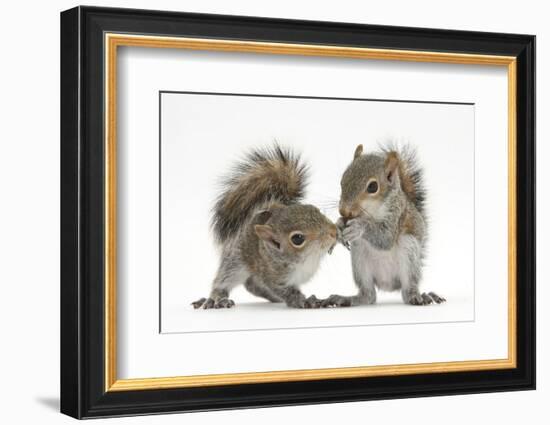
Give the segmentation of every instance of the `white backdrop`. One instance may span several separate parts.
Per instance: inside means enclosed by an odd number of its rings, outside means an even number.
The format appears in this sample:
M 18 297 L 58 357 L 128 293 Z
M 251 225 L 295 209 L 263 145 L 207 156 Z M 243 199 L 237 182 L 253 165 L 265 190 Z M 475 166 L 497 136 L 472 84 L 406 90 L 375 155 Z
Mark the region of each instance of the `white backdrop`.
M 161 332 L 177 332 L 314 327 L 463 321 L 474 320 L 474 106 L 470 104 L 445 104 L 207 95 L 172 93 L 161 94 L 161 266 Z M 189 303 L 208 294 L 219 259 L 209 227 L 210 211 L 219 187 L 219 180 L 244 153 L 255 147 L 270 146 L 274 140 L 302 154 L 303 161 L 311 166 L 311 176 L 304 202 L 318 206 L 333 222 L 337 219 L 341 175 L 350 162 L 357 144 L 363 143 L 366 152 L 376 151 L 386 139 L 409 143 L 417 149 L 420 162 L 424 165 L 429 215 L 429 244 L 421 290 L 438 292 L 448 300 L 446 304 L 424 308 L 412 308 L 402 303 L 400 292 L 380 292 L 377 305 L 331 311 L 324 309 L 305 313 L 267 302 L 251 295 L 241 286 L 231 293 L 237 307 L 230 312 L 224 310 L 196 311 Z M 339 245 L 330 256 L 326 256 L 318 273 L 302 289 L 304 293 L 325 297 L 333 293 L 352 295 L 358 292 L 353 280 L 349 251 Z
M 123 48 L 119 55 L 118 118 L 117 281 L 118 373 L 121 378 L 342 367 L 467 360 L 501 359 L 507 357 L 507 268 L 501 266 L 507 262 L 507 84 L 506 67 L 411 63 L 364 60 L 134 48 Z M 475 103 L 475 146 L 475 281 L 484 283 L 475 287 L 475 318 L 472 322 L 472 287 L 467 258 L 471 261 L 471 252 L 461 253 L 451 248 L 455 240 L 463 251 L 471 251 L 471 230 L 472 134 L 472 107 L 422 108 L 396 104 L 379 104 L 376 121 L 366 131 L 357 122 L 368 122 L 356 105 L 340 104 L 349 125 L 368 139 L 391 136 L 395 128 L 407 133 L 407 138 L 430 141 L 419 145 L 427 160 L 427 179 L 433 192 L 435 254 L 430 254 L 426 282 L 433 285 L 448 284 L 450 303 L 422 308 L 398 305 L 324 310 L 295 310 L 272 304 L 269 312 L 239 308 L 229 310 L 195 311 L 190 308 L 186 285 L 190 280 L 202 297 L 213 274 L 203 277 L 218 264 L 216 257 L 206 252 L 212 248 L 207 234 L 190 241 L 185 234 L 183 219 L 190 217 L 192 229 L 207 228 L 209 203 L 205 201 L 189 207 L 184 197 L 174 197 L 169 225 L 165 226 L 169 264 L 169 292 L 162 294 L 167 306 L 167 333 L 159 333 L 159 189 L 158 178 L 159 90 L 183 90 L 242 93 L 464 102 Z M 249 140 L 241 142 L 239 129 L 227 128 L 227 141 L 204 140 L 212 130 L 198 130 L 185 121 L 165 127 L 169 134 L 183 125 L 202 139 L 197 143 L 182 143 L 183 154 L 169 153 L 175 163 L 164 180 L 176 185 L 169 193 L 198 185 L 186 195 L 195 201 L 199 193 L 207 192 L 201 179 L 183 179 L 173 172 L 188 166 L 204 180 L 214 180 L 227 165 L 226 157 L 212 153 L 206 160 L 201 147 L 207 143 L 223 152 L 231 146 L 256 142 L 257 132 L 248 133 Z M 292 145 L 302 145 L 307 156 L 318 154 L 317 162 L 326 163 L 332 140 L 342 134 L 337 122 L 324 125 L 325 133 L 311 128 L 316 120 L 285 119 L 284 110 L 278 109 L 280 125 L 264 117 L 261 126 L 284 138 L 293 137 Z M 343 149 L 332 160 L 337 164 L 311 193 L 324 194 L 322 181 L 336 188 L 340 173 L 349 160 L 358 141 L 338 140 Z M 193 117 L 210 128 L 213 115 L 223 128 L 223 112 L 215 113 L 218 102 L 208 108 L 198 106 Z M 219 332 L 214 336 L 204 332 L 174 333 L 187 330 L 204 331 L 221 329 L 232 332 Z M 168 141 L 178 144 L 186 135 L 176 131 Z M 168 112 L 176 115 L 169 122 L 178 123 L 179 108 L 168 107 Z M 217 361 L 218 346 L 224 346 L 224 363 Z M 336 282 L 326 280 L 324 291 L 331 292 Z M 327 340 L 347 340 L 347 345 L 327 344 Z M 334 116 L 329 109 L 323 111 L 326 121 Z M 347 285 L 353 288 L 349 277 L 336 284 Z M 344 265 L 345 251 L 339 248 L 340 261 Z M 437 125 L 429 121 L 430 114 L 440 121 Z M 203 256 L 195 257 L 194 245 Z M 324 138 L 316 144 L 313 135 Z M 421 125 L 415 123 L 414 116 L 421 118 Z M 186 277 L 187 269 L 196 282 Z M 349 139 L 358 137 L 350 130 Z M 182 273 L 174 278 L 174 269 Z M 276 329 L 260 332 L 253 329 Z M 203 176 L 205 168 L 211 175 Z
M 0 214 L 3 302 L 0 312 L 3 348 L 0 354 L 1 396 L 4 401 L 0 415 L 4 423 L 75 424 L 74 420 L 58 414 L 59 368 L 59 224 L 59 113 L 59 45 L 58 12 L 77 4 L 67 0 L 56 0 L 49 2 L 12 2 L 4 5 L 4 21 L 0 33 L 8 41 L 3 47 L 4 65 L 0 70 L 1 106 L 4 118 L 1 126 L 0 163 L 1 190 L 5 202 Z M 462 425 L 467 421 L 491 420 L 500 424 L 514 424 L 537 418 L 541 422 L 548 417 L 546 403 L 550 395 L 550 367 L 544 359 L 550 358 L 550 314 L 544 303 L 550 296 L 550 291 L 544 283 L 550 280 L 549 254 L 550 226 L 544 218 L 550 216 L 550 168 L 542 166 L 550 161 L 550 146 L 541 142 L 538 146 L 538 218 L 538 294 L 538 391 L 532 392 L 498 393 L 476 395 L 232 411 L 101 420 L 97 423 L 150 424 L 214 424 L 218 423 L 271 424 L 311 420 L 321 424 L 332 424 L 346 418 L 355 418 L 359 421 L 381 422 Z M 538 140 L 550 139 L 550 126 L 544 117 L 550 114 L 549 94 L 550 83 L 544 76 L 550 74 L 550 35 L 545 4 L 539 1 L 527 0 L 521 3 L 495 0 L 483 2 L 468 0 L 458 3 L 431 1 L 357 2 L 353 0 L 334 2 L 280 0 L 276 2 L 260 2 L 249 0 L 159 0 L 153 4 L 144 0 L 97 0 L 92 3 L 99 5 L 238 14 L 471 30 L 537 33 L 537 42 L 538 94 Z M 25 25 L 20 24 L 24 15 Z

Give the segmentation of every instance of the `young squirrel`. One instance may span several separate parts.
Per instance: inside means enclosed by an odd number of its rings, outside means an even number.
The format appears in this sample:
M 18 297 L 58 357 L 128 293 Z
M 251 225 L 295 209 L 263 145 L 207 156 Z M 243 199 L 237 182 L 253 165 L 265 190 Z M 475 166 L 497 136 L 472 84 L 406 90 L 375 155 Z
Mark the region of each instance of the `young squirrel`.
M 425 207 L 425 192 L 422 179 L 422 171 L 418 165 L 415 151 L 408 147 L 401 149 L 383 148 L 379 153 L 363 154 L 363 146 L 359 145 L 355 151 L 353 160 L 344 173 L 341 180 L 341 197 L 339 207 L 341 217 L 337 222 L 341 242 L 350 249 L 354 279 L 359 291 L 356 296 L 347 296 L 333 295 L 322 302 L 322 307 L 339 306 L 352 306 L 362 304 L 372 304 L 376 302 L 376 288 L 388 291 L 400 290 L 404 302 L 413 305 L 425 305 L 444 302 L 445 299 L 432 292 L 420 293 L 418 288 L 421 277 L 421 271 L 427 235 L 427 223 Z
M 195 309 L 230 308 L 234 306 L 233 300 L 229 299 L 229 292 L 242 282 L 250 293 L 273 302 L 285 302 L 287 306 L 298 308 L 319 308 L 321 301 L 314 296 L 306 298 L 298 288 L 315 274 L 324 254 L 332 251 L 337 241 L 337 227 L 315 207 L 298 203 L 303 198 L 307 177 L 307 168 L 294 153 L 275 144 L 272 148 L 252 151 L 234 167 L 232 174 L 225 179 L 223 189 L 215 204 L 213 211 L 212 226 L 217 241 L 221 246 L 221 260 L 209 298 L 202 298 L 192 303 Z

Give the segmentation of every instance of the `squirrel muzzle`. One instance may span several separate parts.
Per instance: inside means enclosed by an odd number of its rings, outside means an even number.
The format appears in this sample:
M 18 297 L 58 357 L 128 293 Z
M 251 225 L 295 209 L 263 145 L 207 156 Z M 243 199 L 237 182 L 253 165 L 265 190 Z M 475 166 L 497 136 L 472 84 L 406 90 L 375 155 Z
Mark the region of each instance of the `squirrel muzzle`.
M 355 208 L 352 206 L 345 204 L 340 204 L 339 211 L 340 214 L 346 221 L 354 218 L 358 217 L 360 212 L 359 208 Z

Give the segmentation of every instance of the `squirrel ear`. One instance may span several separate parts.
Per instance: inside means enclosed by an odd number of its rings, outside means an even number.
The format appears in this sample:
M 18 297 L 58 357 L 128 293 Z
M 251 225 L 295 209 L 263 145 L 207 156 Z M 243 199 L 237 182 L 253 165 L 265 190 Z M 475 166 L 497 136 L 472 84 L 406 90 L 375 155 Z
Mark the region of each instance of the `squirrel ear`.
M 256 220 L 258 224 L 262 225 L 266 223 L 271 217 L 272 216 L 272 212 L 268 210 L 266 210 L 261 212 L 256 215 Z
M 398 169 L 399 162 L 399 158 L 397 152 L 393 151 L 392 151 L 387 154 L 387 156 L 385 162 L 385 173 L 387 180 L 391 183 L 393 183 L 396 172 Z
M 354 159 L 355 159 L 362 155 L 363 151 L 363 146 L 364 145 L 360 144 L 356 147 L 354 154 Z
M 277 249 L 280 249 L 280 243 L 275 239 L 275 235 L 271 226 L 269 225 L 265 225 L 256 224 L 254 227 L 255 232 L 259 238 L 274 245 Z

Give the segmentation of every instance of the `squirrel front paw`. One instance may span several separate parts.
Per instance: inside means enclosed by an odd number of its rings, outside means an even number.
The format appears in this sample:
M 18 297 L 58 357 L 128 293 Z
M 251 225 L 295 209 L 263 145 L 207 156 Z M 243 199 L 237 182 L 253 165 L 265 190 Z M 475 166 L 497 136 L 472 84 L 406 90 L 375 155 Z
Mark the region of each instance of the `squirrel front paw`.
M 340 217 L 336 222 L 335 224 L 337 229 L 337 242 L 341 244 L 350 251 L 350 246 L 348 242 L 343 238 L 343 232 L 346 226 L 346 222 L 344 218 Z
M 348 296 L 334 295 L 332 295 L 322 301 L 321 304 L 321 308 L 338 307 L 348 307 L 352 306 L 352 298 Z
M 359 218 L 355 218 L 347 221 L 345 227 L 342 231 L 342 238 L 345 243 L 349 244 L 358 239 L 361 238 L 365 230 L 365 225 L 361 222 Z
M 235 304 L 233 300 L 223 297 L 225 298 L 212 299 L 214 298 L 202 298 L 192 303 L 195 310 L 200 308 L 205 309 L 209 309 L 232 308 Z
M 339 234 L 343 231 L 346 226 L 346 219 L 342 218 L 344 217 L 339 217 L 339 218 L 335 223 L 336 226 Z
M 305 308 L 306 303 L 306 299 L 305 296 L 301 296 L 303 297 L 296 297 L 289 299 L 286 300 L 286 304 L 288 307 L 301 309 Z
M 318 299 L 315 295 L 311 295 L 311 296 L 307 298 L 302 294 L 298 294 L 298 295 L 288 298 L 286 301 L 287 306 L 292 308 L 307 309 L 311 309 L 320 308 L 322 300 Z
M 320 308 L 323 300 L 318 298 L 314 295 L 312 295 L 306 299 L 305 308 L 312 308 L 310 309 L 316 308 Z

